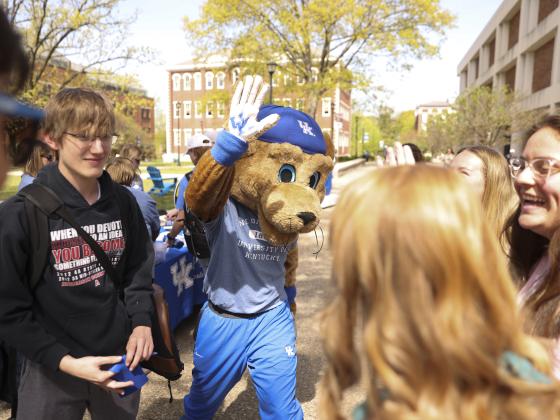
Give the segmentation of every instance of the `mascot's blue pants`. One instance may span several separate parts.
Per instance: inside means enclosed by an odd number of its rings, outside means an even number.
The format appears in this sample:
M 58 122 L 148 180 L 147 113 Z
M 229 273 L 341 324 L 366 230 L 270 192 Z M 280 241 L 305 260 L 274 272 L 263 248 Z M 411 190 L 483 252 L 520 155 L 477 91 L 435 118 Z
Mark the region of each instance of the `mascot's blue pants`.
M 296 385 L 296 369 L 297 361 L 295 341 L 295 325 L 288 305 L 284 303 L 252 318 L 231 318 L 220 315 L 211 310 L 206 303 L 203 307 L 194 349 L 194 368 L 192 372 L 193 382 L 189 393 L 184 399 L 185 415 L 182 420 L 208 420 L 213 417 L 230 389 L 240 380 L 247 366 L 258 396 L 260 418 L 267 420 L 296 420 L 303 419 L 303 412 L 295 395 Z

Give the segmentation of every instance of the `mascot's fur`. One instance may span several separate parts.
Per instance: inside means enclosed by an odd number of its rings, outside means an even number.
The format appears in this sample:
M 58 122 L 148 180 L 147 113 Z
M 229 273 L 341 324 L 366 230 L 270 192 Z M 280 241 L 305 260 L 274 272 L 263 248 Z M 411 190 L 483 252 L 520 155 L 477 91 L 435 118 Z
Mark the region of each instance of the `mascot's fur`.
M 286 244 L 298 238 L 298 234 L 313 231 L 320 221 L 320 204 L 325 194 L 325 182 L 333 167 L 334 149 L 329 136 L 325 134 L 326 154 L 307 154 L 300 147 L 287 143 L 273 143 L 257 140 L 250 141 L 248 152 L 231 167 L 225 167 L 216 162 L 210 153 L 206 153 L 198 164 L 186 194 L 186 201 L 195 214 L 202 220 L 214 219 L 230 196 L 256 213 L 265 239 L 273 245 Z M 298 259 L 297 247 L 288 254 L 285 265 L 286 277 L 285 286 L 293 286 L 295 282 L 295 271 Z M 294 166 L 296 173 L 295 182 L 280 182 L 279 172 L 284 164 Z M 311 178 L 316 171 L 320 174 L 319 181 L 315 188 L 310 188 Z

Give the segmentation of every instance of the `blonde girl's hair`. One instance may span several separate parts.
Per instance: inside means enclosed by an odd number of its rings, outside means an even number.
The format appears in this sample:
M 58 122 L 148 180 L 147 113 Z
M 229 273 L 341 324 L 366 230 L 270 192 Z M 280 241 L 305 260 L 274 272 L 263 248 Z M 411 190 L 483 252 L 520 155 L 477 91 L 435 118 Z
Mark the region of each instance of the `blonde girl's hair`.
M 42 160 L 43 157 L 52 156 L 51 161 L 54 156 L 54 151 L 45 143 L 39 140 L 30 140 L 32 147 L 29 158 L 26 163 L 24 168 L 24 172 L 34 177 L 37 177 L 38 172 L 45 166 Z
M 500 367 L 500 358 L 508 350 L 528 359 L 545 374 L 551 373 L 547 354 L 542 347 L 522 332 L 522 323 L 516 308 L 515 291 L 496 237 L 486 221 L 479 202 L 460 175 L 446 169 L 422 165 L 380 169 L 357 181 L 343 193 L 334 211 L 330 237 L 333 254 L 333 273 L 338 293 L 323 315 L 322 332 L 328 365 L 321 383 L 321 419 L 341 419 L 340 404 L 343 391 L 360 379 L 360 354 L 366 367 L 367 404 L 370 419 L 515 419 L 558 418 L 558 390 L 556 386 L 526 382 L 516 378 Z
M 122 157 L 116 157 L 107 163 L 106 168 L 105 168 L 111 177 L 113 181 L 121 185 L 130 186 L 132 182 L 136 175 L 135 169 L 132 163 L 128 158 Z
M 458 153 L 465 151 L 472 153 L 478 157 L 483 163 L 483 173 L 485 181 L 482 199 L 482 206 L 486 219 L 489 223 L 491 228 L 499 239 L 500 243 L 505 254 L 507 255 L 509 247 L 507 224 L 510 217 L 514 214 L 519 202 L 518 196 L 513 186 L 510 169 L 507 160 L 497 151 L 489 147 L 480 145 L 464 147 Z

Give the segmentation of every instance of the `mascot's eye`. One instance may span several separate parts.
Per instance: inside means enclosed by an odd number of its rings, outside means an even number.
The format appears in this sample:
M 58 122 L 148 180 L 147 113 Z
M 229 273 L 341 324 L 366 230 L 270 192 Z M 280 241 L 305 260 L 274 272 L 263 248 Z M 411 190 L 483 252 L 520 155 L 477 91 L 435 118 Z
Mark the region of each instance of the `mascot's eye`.
M 320 181 L 321 175 L 319 172 L 316 172 L 312 174 L 309 180 L 309 186 L 313 189 L 315 189 Z
M 293 165 L 285 164 L 280 168 L 278 175 L 278 178 L 280 182 L 286 183 L 290 183 L 295 182 L 296 178 L 296 171 Z

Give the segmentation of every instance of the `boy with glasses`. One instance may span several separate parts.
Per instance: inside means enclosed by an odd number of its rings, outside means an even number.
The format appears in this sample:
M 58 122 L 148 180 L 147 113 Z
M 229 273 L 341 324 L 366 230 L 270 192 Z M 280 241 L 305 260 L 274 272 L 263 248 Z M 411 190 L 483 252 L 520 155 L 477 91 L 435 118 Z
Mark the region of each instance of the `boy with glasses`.
M 27 267 L 33 256 L 23 198 L 19 196 L 12 197 L 0 206 L 0 337 L 24 355 L 25 359 L 18 395 L 18 419 L 82 419 L 85 409 L 89 410 L 93 419 L 135 419 L 138 410 L 139 391 L 121 399 L 124 389 L 133 382 L 116 382 L 107 367 L 120 361 L 124 353 L 130 370 L 151 356 L 153 347 L 150 324 L 153 250 L 141 213 L 132 195 L 124 188 L 114 183 L 103 169 L 110 154 L 115 124 L 112 107 L 105 98 L 93 90 L 70 88 L 61 91 L 51 99 L 45 110 L 44 130 L 46 143 L 58 153 L 58 163 L 41 169 L 35 182 L 50 188 L 63 200 L 66 208 L 80 226 L 100 244 L 121 277 L 122 291 L 114 284 L 82 238 L 61 218 L 49 218 L 48 223 L 50 252 L 42 277 L 32 291 L 25 282 Z M 125 200 L 132 211 L 122 214 L 117 202 Z M 122 216 L 130 219 L 124 225 Z

